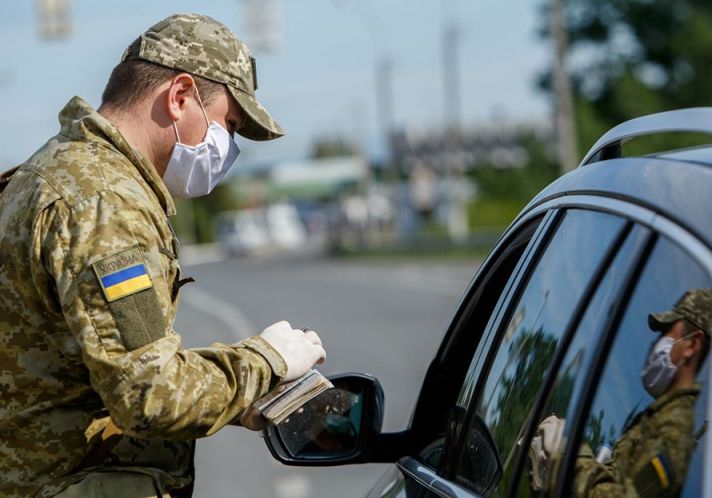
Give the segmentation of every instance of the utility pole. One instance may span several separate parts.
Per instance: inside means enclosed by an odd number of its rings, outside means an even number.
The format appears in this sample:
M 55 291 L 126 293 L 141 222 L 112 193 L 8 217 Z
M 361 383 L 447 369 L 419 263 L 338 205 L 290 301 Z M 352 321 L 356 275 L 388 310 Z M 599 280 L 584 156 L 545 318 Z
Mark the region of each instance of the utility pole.
M 462 136 L 460 80 L 459 69 L 459 46 L 461 38 L 461 30 L 456 15 L 443 23 L 442 40 L 444 104 L 445 115 L 444 138 L 444 189 L 447 205 L 447 228 L 450 239 L 457 243 L 465 240 L 469 232 L 466 205 L 459 189 L 462 185 L 463 166 L 458 159 Z
M 461 103 L 460 92 L 458 51 L 461 32 L 456 20 L 451 20 L 443 25 L 443 70 L 445 113 L 445 127 L 448 132 L 453 132 L 459 134 L 461 123 Z
M 573 100 L 570 77 L 566 67 L 566 57 L 568 46 L 568 36 L 564 25 L 562 0 L 549 0 L 549 13 L 550 29 L 554 44 L 554 57 L 553 74 L 555 122 L 557 138 L 557 149 L 562 175 L 576 168 L 579 159 L 576 136 L 576 126 L 574 116 Z
M 242 21 L 242 27 L 244 34 L 245 40 L 251 49 L 257 53 L 271 53 L 275 52 L 279 49 L 282 40 L 281 27 L 282 21 L 281 8 L 278 0 L 241 0 L 243 4 L 242 11 L 243 16 Z
M 390 144 L 393 123 L 393 62 L 389 55 L 382 55 L 377 59 L 375 68 L 376 76 L 376 97 L 379 119 L 382 135 L 386 142 L 387 148 L 390 152 Z M 392 161 L 389 152 L 387 161 Z
M 38 31 L 41 38 L 49 40 L 59 39 L 68 37 L 72 33 L 71 10 L 71 0 L 36 0 L 36 4 L 38 13 Z

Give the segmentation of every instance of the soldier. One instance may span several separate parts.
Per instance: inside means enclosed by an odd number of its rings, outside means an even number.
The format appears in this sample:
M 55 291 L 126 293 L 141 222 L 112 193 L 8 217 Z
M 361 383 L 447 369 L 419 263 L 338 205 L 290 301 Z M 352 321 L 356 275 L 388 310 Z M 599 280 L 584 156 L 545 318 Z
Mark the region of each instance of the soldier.
M 695 426 L 695 403 L 702 389 L 695 379 L 709 351 L 712 328 L 712 289 L 697 289 L 686 292 L 671 311 L 650 314 L 647 321 L 651 330 L 661 332 L 661 336 L 652 345 L 642 373 L 643 387 L 656 400 L 629 421 L 612 450 L 603 451 L 596 457 L 588 444 L 582 444 L 577 455 L 573 495 L 579 498 L 612 497 L 649 497 L 678 496 L 683 485 L 692 451 L 696 443 Z M 565 420 L 552 415 L 540 422 L 529 449 L 529 458 L 531 469 L 531 486 L 534 491 L 541 492 L 553 484 L 552 476 L 562 455 L 563 435 Z
M 180 336 L 173 330 L 179 288 L 190 279 L 181 279 L 178 261 L 178 243 L 167 218 L 175 214 L 174 197 L 192 197 L 209 193 L 226 172 L 239 153 L 233 133 L 255 140 L 272 140 L 284 132 L 255 98 L 256 65 L 246 46 L 221 23 L 204 16 L 181 13 L 155 24 L 129 46 L 108 81 L 98 113 L 77 96 L 60 112 L 61 131 L 18 168 L 0 196 L 0 457 L 1 496 L 190 496 L 192 491 L 194 439 L 210 435 L 229 423 L 259 428 L 262 422 L 249 415 L 250 405 L 282 381 L 297 378 L 326 356 L 316 332 L 296 330 L 282 321 L 237 344 L 217 344 L 201 349 L 183 349 Z
M 650 328 L 662 333 L 651 349 L 642 374 L 643 386 L 656 400 L 631 420 L 613 449 L 610 457 L 595 459 L 589 446 L 583 444 L 576 462 L 575 497 L 646 497 L 679 496 L 686 475 L 688 463 L 695 445 L 695 404 L 701 389 L 695 378 L 708 353 L 712 328 L 712 289 L 698 289 L 687 292 L 670 311 L 650 314 L 648 320 Z

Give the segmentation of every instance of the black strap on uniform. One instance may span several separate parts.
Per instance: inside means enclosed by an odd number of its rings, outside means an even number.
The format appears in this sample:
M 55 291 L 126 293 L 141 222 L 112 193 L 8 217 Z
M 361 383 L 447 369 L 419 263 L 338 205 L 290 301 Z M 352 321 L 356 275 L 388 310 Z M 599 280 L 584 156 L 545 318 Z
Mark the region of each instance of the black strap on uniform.
M 1 174 L 0 175 L 0 192 L 1 194 L 9 183 L 12 177 L 18 169 L 20 167 L 15 167 Z

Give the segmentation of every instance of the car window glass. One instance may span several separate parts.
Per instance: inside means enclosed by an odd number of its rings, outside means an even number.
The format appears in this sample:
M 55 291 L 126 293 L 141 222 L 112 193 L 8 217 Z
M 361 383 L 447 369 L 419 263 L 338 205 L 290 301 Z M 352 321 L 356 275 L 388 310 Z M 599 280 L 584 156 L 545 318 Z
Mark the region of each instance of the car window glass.
M 504 491 L 509 478 L 510 464 L 523 428 L 545 375 L 572 313 L 597 267 L 624 225 L 623 219 L 597 212 L 573 210 L 567 213 L 544 251 L 511 313 L 511 317 L 501 331 L 499 344 L 474 411 L 457 468 L 456 479 L 460 484 L 487 496 Z
M 447 446 L 445 438 L 452 417 L 456 415 L 453 409 L 462 390 L 474 352 L 479 347 L 478 343 L 500 297 L 506 290 L 512 274 L 519 271 L 520 260 L 524 259 L 526 253 L 532 250 L 532 240 L 545 216 L 539 216 L 529 220 L 503 240 L 491 259 L 487 261 L 463 300 L 455 318 L 455 329 L 443 343 L 436 361 L 448 367 L 437 375 L 428 377 L 422 390 L 419 402 L 425 407 L 417 410 L 411 426 L 419 435 L 417 456 L 419 462 L 432 469 L 439 469 L 441 462 L 452 460 L 445 457 Z
M 682 329 L 677 315 L 663 315 L 671 320 L 668 332 L 653 332 L 649 326 L 649 314 L 670 311 L 688 290 L 711 287 L 709 275 L 687 254 L 667 239 L 661 239 L 657 244 L 636 286 L 619 326 L 602 374 L 587 420 L 573 478 L 573 496 L 701 496 L 702 457 L 704 416 L 708 391 L 706 383 L 706 361 L 696 380 L 694 366 L 703 355 L 704 333 L 698 332 L 677 342 L 672 351 L 661 355 L 677 362 L 675 373 L 667 383 L 652 382 L 654 396 L 644 389 L 642 373 L 653 344 L 662 336 L 685 336 L 688 331 Z
M 582 384 L 589 366 L 595 346 L 612 310 L 613 300 L 624 283 L 640 247 L 644 244 L 649 232 L 636 226 L 630 233 L 605 273 L 583 315 L 564 357 L 542 411 L 532 438 L 522 449 L 526 448 L 526 472 L 520 476 L 516 496 L 520 497 L 539 496 L 542 492 L 552 489 L 556 479 L 557 463 L 565 447 L 564 432 L 566 424 L 575 408 Z

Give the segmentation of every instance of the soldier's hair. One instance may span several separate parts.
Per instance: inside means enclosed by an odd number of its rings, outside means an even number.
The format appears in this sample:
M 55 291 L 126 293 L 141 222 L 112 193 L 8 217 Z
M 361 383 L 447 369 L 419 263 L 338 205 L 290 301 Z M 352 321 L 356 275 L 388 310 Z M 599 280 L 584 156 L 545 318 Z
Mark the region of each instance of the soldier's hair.
M 158 86 L 178 75 L 182 71 L 139 59 L 133 58 L 122 61 L 113 70 L 102 95 L 102 106 L 123 109 L 128 108 L 140 101 Z M 224 85 L 196 75 L 192 75 L 203 103 L 206 106 L 224 90 Z M 129 46 L 129 51 L 136 52 L 141 41 L 139 37 Z

